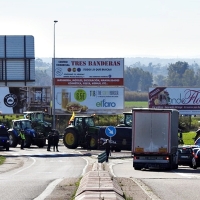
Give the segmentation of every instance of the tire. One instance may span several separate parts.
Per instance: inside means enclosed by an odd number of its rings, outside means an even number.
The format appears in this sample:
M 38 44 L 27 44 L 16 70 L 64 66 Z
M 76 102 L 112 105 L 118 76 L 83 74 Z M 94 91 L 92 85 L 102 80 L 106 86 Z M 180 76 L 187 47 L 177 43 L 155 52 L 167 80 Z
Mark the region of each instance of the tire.
M 16 147 L 18 143 L 18 139 L 13 133 L 9 133 L 9 141 L 10 147 Z
M 139 167 L 134 167 L 135 170 L 141 170 L 141 168 Z
M 44 147 L 46 143 L 46 139 L 42 139 L 44 140 L 40 140 L 37 145 L 39 148 L 43 148 Z
M 116 147 L 115 152 L 121 152 L 121 149 L 117 148 Z
M 6 147 L 6 151 L 9 151 L 9 144 L 7 144 Z
M 174 170 L 178 169 L 178 164 L 174 164 L 173 167 L 173 169 L 176 169 Z
M 90 149 L 94 150 L 97 149 L 98 145 L 98 142 L 96 137 L 92 136 L 91 137 L 90 142 L 89 146 L 90 144 Z
M 31 137 L 30 136 L 26 136 L 25 138 L 24 145 L 25 148 L 30 148 L 31 144 Z
M 64 134 L 63 141 L 64 145 L 68 148 L 71 149 L 76 149 L 78 146 L 78 136 L 75 130 L 71 129 L 67 129 Z
M 197 166 L 195 165 L 193 165 L 193 169 L 197 169 Z

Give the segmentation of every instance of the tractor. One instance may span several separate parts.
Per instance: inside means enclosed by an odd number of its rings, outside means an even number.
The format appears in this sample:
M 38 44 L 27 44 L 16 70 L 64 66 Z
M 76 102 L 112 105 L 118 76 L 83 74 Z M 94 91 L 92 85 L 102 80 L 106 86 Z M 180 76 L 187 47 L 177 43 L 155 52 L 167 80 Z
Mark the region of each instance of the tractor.
M 9 137 L 8 132 L 5 126 L 4 125 L 0 125 L 0 147 L 4 148 L 5 149 L 7 150 L 5 151 L 9 151 L 9 146 L 10 148 L 9 141 Z
M 25 119 L 21 119 L 17 120 L 12 120 L 12 126 L 8 131 L 9 139 L 10 143 L 10 147 L 16 147 L 21 141 L 19 135 L 20 131 L 23 131 L 25 135 L 25 140 L 24 145 L 27 149 L 28 148 L 32 145 L 36 145 L 41 148 L 45 145 L 46 139 L 43 133 L 35 131 L 32 127 L 31 124 L 31 120 Z
M 44 119 L 45 115 L 47 114 L 42 111 L 27 111 L 25 112 L 24 113 L 24 118 L 27 119 L 31 120 L 32 124 L 32 127 L 38 132 L 40 132 L 44 134 L 46 138 L 47 139 L 49 132 L 53 131 L 52 130 L 52 126 L 51 123 L 44 121 Z
M 65 128 L 63 140 L 64 145 L 68 148 L 71 149 L 75 149 L 79 146 L 83 148 L 92 149 L 97 149 L 98 147 L 98 138 L 99 128 L 95 126 L 94 120 L 94 116 L 74 116 L 73 120 L 71 121 L 70 122 L 69 126 Z

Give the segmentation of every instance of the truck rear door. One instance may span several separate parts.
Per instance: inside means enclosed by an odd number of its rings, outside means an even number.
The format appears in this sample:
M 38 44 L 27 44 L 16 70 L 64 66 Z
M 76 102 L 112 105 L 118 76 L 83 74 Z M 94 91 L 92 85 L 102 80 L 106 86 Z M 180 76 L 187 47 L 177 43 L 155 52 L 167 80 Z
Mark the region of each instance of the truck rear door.
M 134 111 L 133 114 L 133 152 L 144 153 L 157 153 L 161 152 L 166 153 L 168 152 L 169 136 L 168 138 L 169 132 L 169 125 L 170 127 L 169 121 L 170 123 L 169 117 L 170 117 L 169 113 L 150 112 L 146 111 L 141 112 Z

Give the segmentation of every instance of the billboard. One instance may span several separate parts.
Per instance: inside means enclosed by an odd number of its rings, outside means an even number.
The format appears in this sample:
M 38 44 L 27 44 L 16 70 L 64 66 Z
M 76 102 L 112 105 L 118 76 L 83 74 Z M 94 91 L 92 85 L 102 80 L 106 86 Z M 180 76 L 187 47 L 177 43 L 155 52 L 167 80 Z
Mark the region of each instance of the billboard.
M 64 86 L 62 87 L 55 87 L 55 114 L 58 115 L 67 115 L 67 114 L 71 115 L 73 112 L 83 114 L 115 114 L 122 113 L 124 108 L 124 88 L 122 87 L 95 87 L 73 88 Z
M 45 112 L 50 114 L 51 109 L 50 105 L 51 99 L 51 87 L 0 87 L 1 94 L 0 99 L 0 114 L 6 115 L 7 114 L 21 114 L 25 111 L 45 111 Z
M 55 58 L 55 82 L 54 82 L 56 86 L 60 86 L 65 85 L 72 86 L 76 87 L 76 86 L 80 87 L 103 86 L 123 86 L 124 84 L 124 59 L 122 58 Z M 53 62 L 51 63 L 54 63 L 54 59 L 53 57 Z
M 199 115 L 200 113 L 200 88 L 181 87 L 157 87 L 155 88 L 150 88 L 149 91 L 149 108 L 173 109 L 175 109 L 179 110 L 179 113 L 183 115 Z

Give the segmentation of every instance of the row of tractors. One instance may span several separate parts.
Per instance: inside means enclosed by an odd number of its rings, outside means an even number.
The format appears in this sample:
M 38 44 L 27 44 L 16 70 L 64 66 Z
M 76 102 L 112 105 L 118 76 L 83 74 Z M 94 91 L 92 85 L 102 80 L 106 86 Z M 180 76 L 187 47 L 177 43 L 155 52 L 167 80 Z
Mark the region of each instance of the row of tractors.
M 121 121 L 119 125 L 116 126 L 116 135 L 111 138 L 108 137 L 105 133 L 106 126 L 95 126 L 95 116 L 85 116 L 87 115 L 74 116 L 69 125 L 65 128 L 63 138 L 63 143 L 67 148 L 71 149 L 75 149 L 78 147 L 90 149 L 99 149 L 103 148 L 102 143 L 107 139 L 109 139 L 112 145 L 112 150 L 118 151 L 125 150 L 131 150 L 131 145 L 132 115 L 131 111 L 124 113 L 123 121 Z M 24 131 L 25 135 L 25 147 L 28 148 L 32 145 L 37 145 L 40 149 L 46 145 L 46 140 L 48 136 L 49 132 L 56 131 L 58 130 L 52 130 L 51 123 L 46 122 L 44 119 L 45 113 L 40 111 L 28 111 L 23 113 L 25 118 L 21 119 L 12 120 L 12 124 L 8 131 L 10 147 L 15 147 L 20 144 L 20 140 L 19 135 L 20 131 Z
M 127 150 L 131 150 L 132 142 L 132 113 L 130 112 L 124 112 L 123 114 L 123 118 L 120 122 L 115 128 L 116 128 L 116 135 L 111 138 L 108 137 L 105 132 L 106 128 L 106 126 L 95 126 L 95 120 L 94 120 L 96 116 L 74 116 L 73 120 L 70 122 L 69 126 L 67 126 L 64 132 L 63 142 L 66 147 L 70 149 L 74 149 L 78 147 L 78 146 L 83 148 L 94 149 L 100 149 L 104 148 L 101 144 L 108 139 L 110 140 L 112 150 L 116 151 Z

